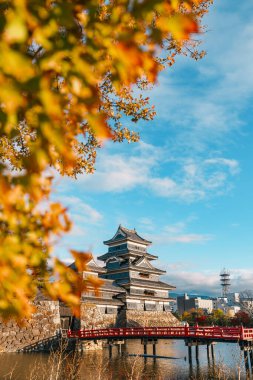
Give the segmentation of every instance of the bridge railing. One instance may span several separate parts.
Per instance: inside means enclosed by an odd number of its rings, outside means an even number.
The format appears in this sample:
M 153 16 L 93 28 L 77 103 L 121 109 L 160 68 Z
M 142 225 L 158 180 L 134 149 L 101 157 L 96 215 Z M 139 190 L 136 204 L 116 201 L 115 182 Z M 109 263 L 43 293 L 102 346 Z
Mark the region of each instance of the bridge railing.
M 189 338 L 199 338 L 231 340 L 246 340 L 253 339 L 253 329 L 246 329 L 242 327 L 231 327 L 209 326 L 201 327 L 203 326 L 194 326 L 165 327 L 145 327 L 123 328 L 111 328 L 90 330 L 68 331 L 68 338 L 93 339 L 98 339 L 118 337 L 120 338 L 141 337 L 148 337 Z

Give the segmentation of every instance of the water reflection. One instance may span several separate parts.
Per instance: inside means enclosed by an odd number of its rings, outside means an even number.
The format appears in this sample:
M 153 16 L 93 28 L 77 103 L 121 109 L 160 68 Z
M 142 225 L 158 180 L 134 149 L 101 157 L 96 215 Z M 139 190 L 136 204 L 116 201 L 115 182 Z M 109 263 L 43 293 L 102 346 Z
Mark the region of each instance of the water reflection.
M 156 347 L 156 354 L 165 357 L 170 357 L 170 359 L 162 358 L 154 360 L 151 358 L 136 357 L 128 356 L 128 354 L 143 354 L 144 349 L 139 340 L 132 340 L 122 347 L 122 356 L 119 355 L 117 347 L 113 347 L 111 360 L 109 357 L 109 350 L 105 349 L 100 351 L 83 353 L 69 354 L 66 357 L 60 353 L 56 355 L 38 354 L 0 354 L 0 380 L 68 380 L 66 379 L 78 380 L 150 380 L 217 379 L 245 379 L 246 377 L 243 353 L 237 344 L 232 344 L 220 343 L 214 346 L 213 355 L 211 346 L 192 347 L 191 351 L 185 346 L 184 341 L 166 340 L 160 340 Z M 147 354 L 153 355 L 153 349 L 152 345 L 147 345 Z M 249 377 L 251 375 L 249 365 Z

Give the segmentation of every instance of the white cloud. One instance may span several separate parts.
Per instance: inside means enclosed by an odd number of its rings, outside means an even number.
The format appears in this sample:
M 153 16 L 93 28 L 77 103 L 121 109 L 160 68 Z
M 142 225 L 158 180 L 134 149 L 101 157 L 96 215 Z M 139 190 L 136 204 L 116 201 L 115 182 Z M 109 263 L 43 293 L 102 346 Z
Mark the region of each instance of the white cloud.
M 206 165 L 216 165 L 228 167 L 229 170 L 232 175 L 237 174 L 239 171 L 239 165 L 237 161 L 232 159 L 227 159 L 219 157 L 215 158 L 206 159 L 205 162 Z
M 97 163 L 96 172 L 92 175 L 86 175 L 80 176 L 75 184 L 78 188 L 85 186 L 86 191 L 92 191 L 100 193 L 117 193 L 140 189 L 145 189 L 158 196 L 182 200 L 188 202 L 204 199 L 214 195 L 226 193 L 230 188 L 230 178 L 239 172 L 239 164 L 236 160 L 218 156 L 204 159 L 200 157 L 190 158 L 168 156 L 168 152 L 166 148 L 158 148 L 149 144 L 142 143 L 130 149 L 127 153 L 118 153 L 110 154 L 105 150 L 100 152 Z M 99 220 L 101 216 L 97 212 L 92 210 L 86 205 L 79 204 L 85 215 L 89 213 L 94 221 Z M 169 168 L 170 172 L 168 176 L 167 163 L 170 163 Z M 160 166 L 164 163 L 166 167 Z
M 186 225 L 186 223 L 184 222 L 178 222 L 171 225 L 168 225 L 163 228 L 164 231 L 169 234 L 175 234 L 180 233 L 185 229 Z
M 253 8 L 252 2 L 236 3 L 231 7 L 230 2 L 226 0 L 213 5 L 210 9 L 210 14 L 205 18 L 205 22 L 208 26 L 208 30 L 203 36 L 203 47 L 207 52 L 207 56 L 202 60 L 195 62 L 188 58 L 180 58 L 173 69 L 162 72 L 159 78 L 159 84 L 150 94 L 151 102 L 155 104 L 158 117 L 162 122 L 162 128 L 172 132 L 177 137 L 172 140 L 168 132 L 166 138 L 171 149 L 180 150 L 189 155 L 199 152 L 206 154 L 206 149 L 222 149 L 230 144 L 235 135 L 244 125 L 242 118 L 242 111 L 248 108 L 248 102 L 253 94 L 253 18 L 252 14 Z
M 192 218 L 188 218 L 190 219 L 183 221 L 179 222 L 169 225 L 167 225 L 160 229 L 160 233 L 147 233 L 148 238 L 152 241 L 154 245 L 182 244 L 199 244 L 204 243 L 215 238 L 209 234 L 202 234 L 198 233 L 188 232 L 189 228 L 188 226 Z
M 176 182 L 170 178 L 169 177 L 157 178 L 159 177 L 155 177 L 153 178 L 149 178 L 147 182 L 148 187 L 155 192 L 158 196 L 173 197 L 178 191 L 178 187 Z
M 92 224 L 95 224 L 101 221 L 103 218 L 102 214 L 98 211 L 85 202 L 80 198 L 76 196 L 68 196 L 58 195 L 56 199 L 63 203 L 63 205 L 67 207 L 74 220 L 75 220 L 80 223 L 84 222 L 88 222 Z
M 89 190 L 108 192 L 120 192 L 130 190 L 145 183 L 150 173 L 150 170 L 157 164 L 160 153 L 160 149 L 144 143 L 140 143 L 134 148 L 135 154 L 131 155 L 123 154 L 110 154 L 105 151 L 101 151 L 98 160 L 95 175 L 83 175 L 78 178 L 79 182 L 85 184 Z
M 142 227 L 139 229 L 143 230 L 144 229 L 149 231 L 153 231 L 155 227 L 152 219 L 145 217 L 143 217 L 138 220 L 138 224 Z
M 209 235 L 197 234 L 185 234 L 181 235 L 168 237 L 167 242 L 176 243 L 186 243 L 184 244 L 193 243 L 201 243 L 212 239 L 213 238 Z
M 167 266 L 167 274 L 163 277 L 167 282 L 177 287 L 176 292 L 183 292 L 205 294 L 210 294 L 220 296 L 221 292 L 220 280 L 219 276 L 219 272 L 215 271 L 205 270 L 201 272 L 194 271 L 192 272 L 185 270 L 180 270 L 181 262 L 178 266 L 174 265 Z M 230 271 L 231 275 L 231 286 L 230 290 L 235 292 L 239 292 L 243 291 L 247 289 L 253 290 L 253 269 L 242 269 L 234 269 Z

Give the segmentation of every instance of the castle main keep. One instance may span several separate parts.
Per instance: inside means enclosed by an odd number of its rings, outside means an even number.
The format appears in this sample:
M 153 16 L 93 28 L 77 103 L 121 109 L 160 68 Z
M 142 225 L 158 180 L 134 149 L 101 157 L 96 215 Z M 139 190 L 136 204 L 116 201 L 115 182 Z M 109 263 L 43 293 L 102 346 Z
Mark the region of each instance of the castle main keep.
M 115 235 L 109 240 L 103 242 L 108 246 L 108 252 L 97 258 L 105 263 L 104 272 L 100 274 L 101 278 L 112 280 L 115 285 L 119 287 L 119 292 L 116 298 L 122 301 L 125 309 L 130 310 L 159 311 L 170 311 L 169 300 L 169 291 L 176 288 L 160 280 L 160 276 L 167 272 L 157 268 L 152 264 L 158 257 L 152 254 L 148 253 L 148 248 L 151 244 L 151 242 L 143 238 L 134 230 L 130 230 L 120 225 Z
M 104 282 L 100 290 L 99 296 L 95 296 L 93 289 L 91 287 L 82 297 L 81 328 L 95 328 L 119 326 L 165 326 L 178 324 L 177 320 L 170 312 L 170 303 L 169 291 L 176 288 L 164 282 L 159 277 L 167 272 L 157 268 L 152 264 L 158 257 L 148 252 L 151 241 L 147 240 L 139 235 L 136 230 L 130 230 L 120 225 L 112 238 L 103 242 L 109 248 L 106 253 L 99 256 L 98 260 L 103 261 L 104 267 L 99 266 L 93 259 L 88 265 L 84 277 L 91 274 L 102 278 Z

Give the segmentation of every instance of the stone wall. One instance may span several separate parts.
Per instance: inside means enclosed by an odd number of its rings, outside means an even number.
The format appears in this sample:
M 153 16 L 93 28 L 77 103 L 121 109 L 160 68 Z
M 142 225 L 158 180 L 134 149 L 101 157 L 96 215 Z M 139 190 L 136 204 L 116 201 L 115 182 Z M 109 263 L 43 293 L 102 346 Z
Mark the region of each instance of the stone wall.
M 52 342 L 60 328 L 60 321 L 59 302 L 44 300 L 36 302 L 36 311 L 30 320 L 26 320 L 23 326 L 18 326 L 16 322 L 11 321 L 4 323 L 0 322 L 0 352 L 13 352 L 23 350 L 41 350 L 45 349 L 46 345 Z M 170 312 L 160 311 L 123 310 L 118 314 L 105 314 L 97 305 L 81 303 L 81 329 L 94 329 L 116 327 L 161 326 L 176 326 L 181 324 Z M 102 342 L 83 342 L 83 349 L 98 349 L 102 348 Z
M 115 327 L 116 324 L 117 314 L 105 314 L 102 308 L 100 308 L 95 305 L 82 303 L 81 306 L 81 329 L 97 329 L 104 328 Z M 103 348 L 105 341 L 99 341 L 94 342 L 92 341 L 82 342 L 82 349 L 86 351 L 89 350 L 98 350 Z
M 60 324 L 59 303 L 56 301 L 39 301 L 35 303 L 36 310 L 31 319 L 29 320 L 25 320 L 23 326 L 19 326 L 16 322 L 10 321 L 6 323 L 0 322 L 0 352 L 14 352 L 20 350 L 29 348 L 29 347 L 37 344 L 43 340 L 50 338 L 56 335 L 60 328 Z
M 95 305 L 82 303 L 81 306 L 81 329 L 97 329 L 104 328 L 115 327 L 117 318 L 117 314 L 106 314 L 102 312 L 102 310 Z
M 119 315 L 117 321 L 117 326 L 122 327 L 157 327 L 176 326 L 181 325 L 177 318 L 173 316 L 171 312 L 167 311 L 152 311 L 130 310 L 122 310 Z
M 96 305 L 82 303 L 81 308 L 81 329 L 94 329 L 114 327 L 127 327 L 152 326 L 154 327 L 177 326 L 181 325 L 177 318 L 173 316 L 171 312 L 167 311 L 153 311 L 131 310 L 121 310 L 119 314 L 106 314 L 101 311 Z

